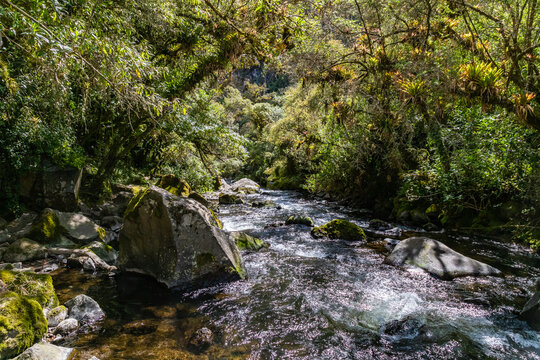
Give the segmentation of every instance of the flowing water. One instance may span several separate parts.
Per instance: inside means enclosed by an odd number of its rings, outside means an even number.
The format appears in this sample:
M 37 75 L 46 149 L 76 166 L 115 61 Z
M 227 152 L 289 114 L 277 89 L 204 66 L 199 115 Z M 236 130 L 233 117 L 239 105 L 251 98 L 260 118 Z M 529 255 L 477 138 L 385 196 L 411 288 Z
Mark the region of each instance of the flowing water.
M 60 300 L 65 301 L 80 293 L 86 293 L 101 304 L 108 316 L 99 329 L 92 329 L 70 344 L 78 349 L 77 359 L 87 359 L 92 355 L 105 359 L 540 359 L 540 335 L 518 319 L 518 313 L 534 290 L 534 280 L 540 276 L 539 257 L 518 246 L 476 237 L 440 235 L 439 239 L 456 250 L 497 267 L 505 273 L 505 277 L 465 278 L 448 281 L 438 280 L 420 270 L 397 268 L 383 264 L 384 254 L 365 243 L 312 238 L 308 226 L 268 226 L 285 220 L 289 214 L 307 213 L 318 226 L 336 218 L 344 218 L 366 227 L 369 219 L 330 202 L 310 199 L 296 192 L 265 191 L 261 194 L 249 196 L 250 200 L 274 200 L 281 208 L 253 208 L 246 205 L 221 206 L 219 214 L 226 230 L 240 230 L 259 237 L 270 244 L 270 249 L 243 255 L 250 279 L 186 293 L 168 292 L 149 279 L 128 276 L 94 277 L 71 270 L 62 270 L 53 276 Z M 189 350 L 188 342 L 194 332 L 203 327 L 211 329 L 215 336 L 213 345 L 201 351 Z

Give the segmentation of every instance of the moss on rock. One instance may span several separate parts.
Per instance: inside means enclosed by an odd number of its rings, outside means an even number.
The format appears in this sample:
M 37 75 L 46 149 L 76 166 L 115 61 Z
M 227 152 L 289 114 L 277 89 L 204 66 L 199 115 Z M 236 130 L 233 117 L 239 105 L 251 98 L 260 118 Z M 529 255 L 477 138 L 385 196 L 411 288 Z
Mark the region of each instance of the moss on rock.
M 7 270 L 0 270 L 0 280 L 6 284 L 9 290 L 27 298 L 37 301 L 40 306 L 44 308 L 53 308 L 58 306 L 58 299 L 55 293 L 52 279 L 50 275 L 46 274 L 39 274 L 31 272 L 19 272 Z
M 215 221 L 218 228 L 223 229 L 223 224 L 212 209 L 208 209 L 210 212 L 212 216 Z
M 312 236 L 317 237 L 327 237 L 333 239 L 342 239 L 350 241 L 365 240 L 366 236 L 363 229 L 359 226 L 351 222 L 344 220 L 337 219 L 331 221 L 328 223 L 319 227 L 315 227 L 311 232 Z
M 42 308 L 38 302 L 32 299 L 11 291 L 0 295 L 0 359 L 6 359 L 11 358 L 19 354 L 39 340 L 47 330 L 48 324 L 43 312 Z
M 222 204 L 226 205 L 231 204 L 242 204 L 243 202 L 243 200 L 237 195 L 235 194 L 221 193 L 219 195 L 219 203 Z
M 241 232 L 231 233 L 239 250 L 250 250 L 257 251 L 263 248 L 269 247 L 269 245 L 258 238 L 253 237 L 245 233 Z
M 312 227 L 314 226 L 314 223 L 311 217 L 307 216 L 296 216 L 292 215 L 294 216 L 289 216 L 287 220 L 286 221 L 286 225 L 296 224 L 309 226 Z
M 51 209 L 45 209 L 42 213 L 40 218 L 35 222 L 29 235 L 29 237 L 39 242 L 48 244 L 58 242 L 63 234 L 63 230 L 60 226 L 60 221 L 56 213 Z
M 188 183 L 184 180 L 179 178 L 172 174 L 168 174 L 161 177 L 156 186 L 160 187 L 166 190 L 174 195 L 179 196 L 188 197 L 191 192 L 191 188 Z
M 137 209 L 145 195 L 147 194 L 148 190 L 148 188 L 141 188 L 136 192 L 134 197 L 130 200 L 124 213 L 124 218 L 128 216 Z

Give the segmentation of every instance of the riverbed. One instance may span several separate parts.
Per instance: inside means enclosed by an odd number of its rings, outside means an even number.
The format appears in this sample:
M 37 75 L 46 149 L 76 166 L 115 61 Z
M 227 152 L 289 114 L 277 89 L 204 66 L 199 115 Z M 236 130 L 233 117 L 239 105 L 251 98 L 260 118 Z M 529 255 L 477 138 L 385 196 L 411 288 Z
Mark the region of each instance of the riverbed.
M 249 279 L 189 292 L 169 292 L 151 279 L 134 276 L 95 276 L 72 270 L 60 270 L 52 275 L 61 303 L 82 292 L 97 300 L 108 315 L 99 328 L 90 329 L 66 345 L 78 348 L 76 359 L 87 359 L 93 355 L 101 359 L 483 359 L 540 359 L 540 335 L 518 318 L 519 311 L 534 291 L 536 278 L 540 277 L 539 257 L 524 247 L 483 237 L 441 233 L 438 238 L 453 249 L 502 270 L 505 277 L 464 278 L 448 281 L 437 279 L 418 269 L 399 269 L 382 263 L 386 253 L 368 242 L 353 242 L 313 238 L 307 226 L 282 224 L 290 214 L 305 214 L 312 217 L 316 226 L 337 218 L 347 219 L 367 228 L 370 216 L 332 202 L 308 197 L 298 192 L 264 190 L 261 194 L 247 195 L 247 202 L 271 200 L 279 207 L 252 208 L 247 204 L 220 206 L 218 214 L 226 230 L 244 231 L 269 243 L 270 248 L 243 255 Z M 204 326 L 214 333 L 213 344 L 204 350 L 190 349 L 189 340 L 196 331 Z

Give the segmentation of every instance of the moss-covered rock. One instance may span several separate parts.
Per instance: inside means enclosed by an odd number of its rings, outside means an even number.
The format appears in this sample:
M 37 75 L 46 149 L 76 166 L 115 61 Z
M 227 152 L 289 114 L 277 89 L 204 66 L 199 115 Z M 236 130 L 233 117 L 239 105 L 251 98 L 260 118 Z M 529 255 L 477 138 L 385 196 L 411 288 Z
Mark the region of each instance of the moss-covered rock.
M 294 216 L 289 216 L 287 220 L 286 221 L 286 225 L 297 224 L 304 225 L 312 227 L 314 226 L 314 223 L 311 217 L 305 216 L 296 216 L 292 215 Z
M 108 264 L 111 265 L 115 263 L 118 255 L 117 251 L 109 245 L 99 241 L 95 241 L 83 247 L 89 249 L 98 256 L 104 261 Z
M 188 197 L 200 203 L 206 207 L 210 206 L 209 205 L 209 202 L 199 193 L 195 191 L 192 191 L 189 195 Z
M 106 231 L 101 227 L 96 224 L 90 219 L 82 214 L 62 212 L 51 209 L 44 209 L 39 217 L 32 226 L 32 230 L 28 237 L 43 244 L 48 244 L 61 245 L 66 243 L 66 238 L 77 243 L 89 243 L 95 240 L 106 238 Z
M 224 205 L 235 204 L 240 204 L 244 203 L 242 199 L 239 196 L 235 194 L 225 193 L 220 193 L 219 196 L 219 203 Z
M 172 174 L 168 174 L 161 177 L 156 185 L 177 196 L 188 197 L 191 192 L 191 188 L 188 183 L 184 180 L 179 178 Z
M 260 191 L 260 185 L 255 182 L 252 180 L 247 178 L 243 178 L 243 179 L 237 181 L 233 183 L 230 187 L 231 190 L 235 192 L 247 194 L 251 194 L 256 193 Z
M 37 301 L 11 291 L 0 295 L 0 359 L 9 359 L 19 354 L 39 340 L 47 330 L 48 326 L 47 321 L 43 313 L 43 309 Z
M 11 244 L 5 251 L 2 258 L 4 262 L 21 262 L 42 259 L 47 257 L 47 249 L 42 245 L 30 239 L 23 238 L 17 240 Z
M 263 248 L 268 248 L 269 244 L 264 242 L 258 238 L 253 237 L 245 233 L 241 232 L 232 232 L 231 235 L 235 241 L 236 244 L 239 250 L 246 250 L 257 251 Z
M 55 293 L 51 276 L 47 274 L 39 274 L 31 272 L 21 272 L 6 270 L 0 270 L 0 280 L 4 282 L 9 290 L 33 300 L 37 301 L 40 306 L 44 308 L 53 308 L 58 306 L 58 299 Z
M 342 239 L 350 241 L 365 240 L 366 236 L 362 228 L 354 223 L 344 220 L 337 219 L 331 221 L 328 223 L 319 227 L 315 227 L 311 232 L 312 236 L 317 237 L 327 237 L 333 239 Z

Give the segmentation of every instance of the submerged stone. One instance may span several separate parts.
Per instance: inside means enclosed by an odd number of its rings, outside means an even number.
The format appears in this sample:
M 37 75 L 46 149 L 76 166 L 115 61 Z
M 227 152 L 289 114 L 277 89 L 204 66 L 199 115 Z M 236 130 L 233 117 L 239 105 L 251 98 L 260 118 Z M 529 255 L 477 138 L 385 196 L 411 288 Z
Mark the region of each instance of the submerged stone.
M 397 266 L 402 266 L 406 264 L 421 268 L 432 274 L 437 276 L 442 279 L 452 279 L 457 277 L 470 276 L 487 276 L 491 275 L 496 276 L 501 275 L 500 271 L 491 266 L 468 257 L 457 252 L 440 242 L 429 238 L 421 237 L 414 237 L 402 241 L 397 245 L 389 256 L 385 259 L 385 263 Z
M 342 239 L 350 241 L 357 241 L 366 239 L 366 235 L 361 227 L 349 221 L 345 220 L 341 220 L 335 219 L 326 224 L 315 228 L 311 232 L 312 236 L 316 237 L 327 237 L 333 239 Z
M 218 227 L 212 213 L 199 203 L 191 199 L 177 197 L 157 187 L 151 187 L 136 196 L 127 208 L 123 229 L 120 233 L 120 243 L 119 266 L 122 270 L 150 275 L 169 287 L 197 285 L 197 280 L 212 281 L 219 281 L 243 278 L 245 271 L 241 255 L 229 234 Z

